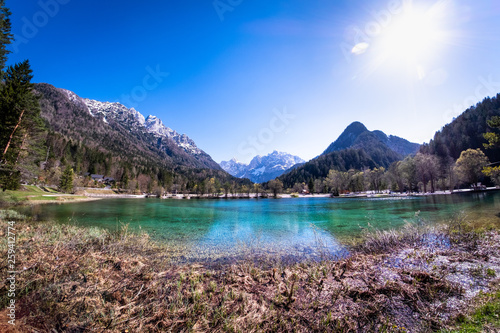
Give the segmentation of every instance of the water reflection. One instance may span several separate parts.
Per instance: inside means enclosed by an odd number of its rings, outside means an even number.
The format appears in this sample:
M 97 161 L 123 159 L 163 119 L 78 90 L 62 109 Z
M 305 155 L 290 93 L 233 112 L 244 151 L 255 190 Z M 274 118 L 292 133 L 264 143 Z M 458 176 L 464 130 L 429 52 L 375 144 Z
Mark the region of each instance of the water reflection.
M 103 227 L 112 230 L 117 230 L 126 223 L 131 230 L 144 230 L 157 239 L 188 248 L 192 257 L 214 258 L 218 256 L 235 256 L 244 253 L 252 255 L 265 254 L 322 255 L 343 253 L 339 240 L 360 235 L 363 230 L 397 228 L 409 222 L 414 223 L 422 219 L 435 222 L 448 220 L 463 212 L 473 219 L 500 222 L 498 216 L 500 209 L 500 193 L 494 192 L 423 197 L 356 199 L 310 198 L 271 200 L 181 200 L 137 199 L 115 199 L 73 204 L 34 206 L 22 209 L 24 214 L 31 214 L 41 220 L 53 220 L 63 223 L 73 223 L 78 225 Z

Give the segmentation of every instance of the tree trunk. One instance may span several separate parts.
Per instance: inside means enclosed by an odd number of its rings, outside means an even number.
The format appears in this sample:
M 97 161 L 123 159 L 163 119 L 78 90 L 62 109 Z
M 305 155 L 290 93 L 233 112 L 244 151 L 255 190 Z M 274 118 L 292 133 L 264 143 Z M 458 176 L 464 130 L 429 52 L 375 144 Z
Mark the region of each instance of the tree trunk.
M 6 146 L 3 152 L 2 157 L 2 164 L 5 160 L 5 156 L 11 143 L 15 133 L 18 127 L 19 127 L 23 117 L 25 110 L 22 110 L 21 115 L 20 113 L 19 119 L 10 136 Z

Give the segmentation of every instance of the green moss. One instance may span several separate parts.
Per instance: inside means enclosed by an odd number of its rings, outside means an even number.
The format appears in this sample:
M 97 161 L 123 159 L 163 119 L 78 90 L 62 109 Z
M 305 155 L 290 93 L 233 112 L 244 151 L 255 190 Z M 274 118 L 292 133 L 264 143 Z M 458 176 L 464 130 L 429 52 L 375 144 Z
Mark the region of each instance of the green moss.
M 485 331 L 486 327 L 498 329 L 500 328 L 500 290 L 498 292 L 481 296 L 479 302 L 485 302 L 468 317 L 462 316 L 457 319 L 457 329 L 442 332 L 451 333 L 479 333 Z

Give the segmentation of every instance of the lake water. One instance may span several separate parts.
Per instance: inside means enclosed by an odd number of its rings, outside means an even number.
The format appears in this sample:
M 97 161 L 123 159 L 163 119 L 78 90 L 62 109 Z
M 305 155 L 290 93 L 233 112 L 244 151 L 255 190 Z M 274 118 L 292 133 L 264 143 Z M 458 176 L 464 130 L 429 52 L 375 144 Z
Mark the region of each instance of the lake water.
M 348 238 L 359 236 L 365 228 L 382 230 L 401 227 L 406 223 L 418 223 L 423 220 L 439 223 L 466 214 L 469 219 L 500 223 L 500 192 L 489 192 L 420 197 L 392 198 L 366 198 L 362 199 L 340 198 L 323 198 L 207 200 L 115 199 L 60 205 L 46 205 L 24 208 L 24 213 L 37 216 L 38 220 L 52 220 L 86 226 L 96 226 L 114 230 L 128 224 L 130 230 L 144 230 L 154 238 L 182 248 L 187 258 L 205 260 L 249 255 L 266 254 L 307 258 L 314 258 L 324 254 L 343 254 L 342 241 Z

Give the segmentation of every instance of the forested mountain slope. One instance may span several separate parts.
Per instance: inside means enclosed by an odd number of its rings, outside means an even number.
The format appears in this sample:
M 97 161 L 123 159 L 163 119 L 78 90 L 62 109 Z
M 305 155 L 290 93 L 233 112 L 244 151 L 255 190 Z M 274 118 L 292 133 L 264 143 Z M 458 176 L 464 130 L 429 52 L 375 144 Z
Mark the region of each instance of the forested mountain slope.
M 483 136 L 484 133 L 491 131 L 487 124 L 487 120 L 494 116 L 500 116 L 500 94 L 492 98 L 486 98 L 481 102 L 469 108 L 449 124 L 445 126 L 439 131 L 435 135 L 428 145 L 422 146 L 421 151 L 424 153 L 428 153 L 436 155 L 442 159 L 457 160 L 460 156 L 461 152 L 470 148 L 474 149 L 481 148 L 488 157 L 491 162 L 496 162 L 500 161 L 500 150 L 496 149 L 484 149 L 483 143 L 487 143 Z
M 380 131 L 369 131 L 361 122 L 354 122 L 348 126 L 338 138 L 325 150 L 323 154 L 308 162 L 303 165 L 293 169 L 278 178 L 284 183 L 285 187 L 289 187 L 298 182 L 306 182 L 312 179 L 317 179 L 326 177 L 330 169 L 335 169 L 341 171 L 346 171 L 350 169 L 362 170 L 366 168 L 370 168 L 381 167 L 388 168 L 391 163 L 402 159 L 407 155 L 417 152 L 419 145 L 398 137 L 392 136 L 388 136 L 384 133 Z
M 49 131 L 47 138 L 48 153 L 46 157 L 46 170 L 55 166 L 70 163 L 79 175 L 87 172 L 107 175 L 119 180 L 124 177 L 133 178 L 143 174 L 158 183 L 164 182 L 168 178 L 170 182 L 177 175 L 184 177 L 184 183 L 202 180 L 208 177 L 216 177 L 223 181 L 235 179 L 221 169 L 219 165 L 206 153 L 197 147 L 195 143 L 185 135 L 181 135 L 162 124 L 161 120 L 153 116 L 145 118 L 134 109 L 129 109 L 118 103 L 111 103 L 82 99 L 70 91 L 57 88 L 49 84 L 35 84 L 35 91 L 39 98 L 41 114 Z

